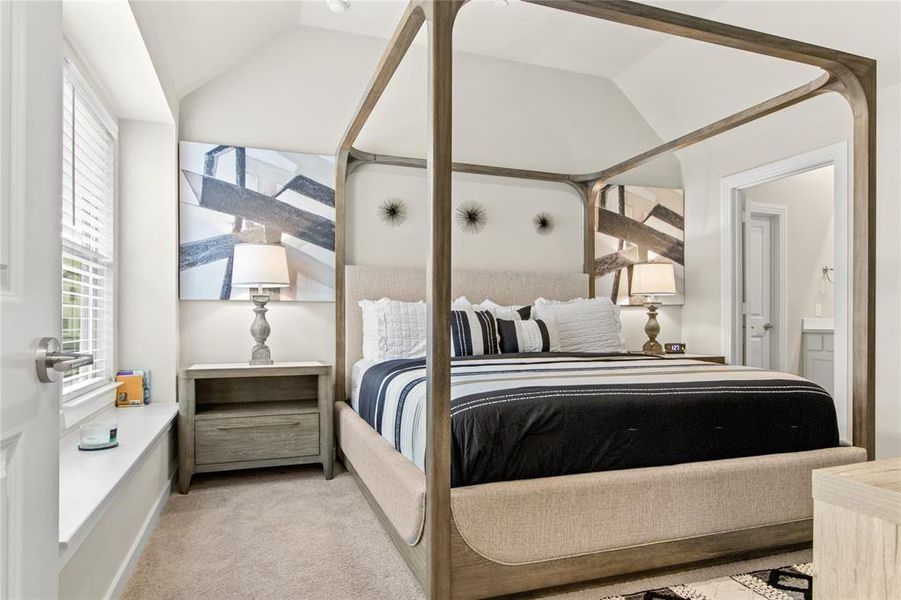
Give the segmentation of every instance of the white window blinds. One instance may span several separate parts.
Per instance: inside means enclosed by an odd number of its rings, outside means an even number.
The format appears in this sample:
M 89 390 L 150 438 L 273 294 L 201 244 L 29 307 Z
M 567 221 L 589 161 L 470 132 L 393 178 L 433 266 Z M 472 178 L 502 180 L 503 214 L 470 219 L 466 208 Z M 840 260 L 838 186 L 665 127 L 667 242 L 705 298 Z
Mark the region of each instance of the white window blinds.
M 64 70 L 63 97 L 62 248 L 62 346 L 64 351 L 90 353 L 94 358 L 93 364 L 67 372 L 63 378 L 63 399 L 68 399 L 110 381 L 113 375 L 114 346 L 114 299 L 113 286 L 114 264 L 115 134 L 107 124 L 112 121 L 80 78 L 72 65 L 67 63 Z

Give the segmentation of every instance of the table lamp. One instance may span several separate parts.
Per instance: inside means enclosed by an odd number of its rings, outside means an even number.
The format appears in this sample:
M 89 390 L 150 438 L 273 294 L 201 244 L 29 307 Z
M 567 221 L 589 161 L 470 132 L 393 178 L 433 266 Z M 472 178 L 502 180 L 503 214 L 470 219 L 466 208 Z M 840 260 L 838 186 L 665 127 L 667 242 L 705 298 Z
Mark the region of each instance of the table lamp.
M 267 310 L 266 305 L 271 296 L 263 288 L 281 288 L 290 286 L 286 252 L 285 247 L 275 244 L 245 243 L 234 245 L 232 283 L 232 287 L 258 288 L 255 293 L 251 291 L 250 297 L 254 304 L 255 317 L 251 326 L 250 332 L 256 343 L 253 347 L 250 365 L 264 365 L 273 364 L 269 347 L 265 343 L 272 330 L 265 317 Z
M 672 263 L 660 262 L 650 262 L 633 265 L 630 294 L 634 296 L 646 296 L 645 304 L 648 308 L 648 320 L 644 329 L 648 338 L 643 347 L 644 353 L 663 354 L 663 348 L 656 338 L 660 331 L 660 327 L 657 318 L 657 307 L 661 303 L 657 300 L 658 296 L 674 295 L 676 291 L 674 268 Z

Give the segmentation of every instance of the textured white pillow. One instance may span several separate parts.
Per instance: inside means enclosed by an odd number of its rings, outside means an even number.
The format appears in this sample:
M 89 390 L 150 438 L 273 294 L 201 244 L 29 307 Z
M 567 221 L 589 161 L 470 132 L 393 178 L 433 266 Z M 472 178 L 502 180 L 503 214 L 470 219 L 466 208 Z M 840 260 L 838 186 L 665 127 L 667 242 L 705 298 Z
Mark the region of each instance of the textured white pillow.
M 358 303 L 362 310 L 363 324 L 363 359 L 375 361 L 392 359 L 424 357 L 426 353 L 426 304 L 422 302 L 402 302 L 383 298 L 377 301 L 363 300 Z
M 508 320 L 519 321 L 523 319 L 522 315 L 518 311 L 525 307 L 515 305 L 505 306 L 497 304 L 489 299 L 474 307 L 477 310 L 486 310 L 492 313 L 497 318 Z
M 471 302 L 464 296 L 462 296 L 452 301 L 452 310 L 462 310 L 477 309 L 477 307 L 473 306 Z
M 613 304 L 609 298 L 577 299 L 565 302 L 552 301 L 540 298 L 534 302 L 532 319 L 555 320 L 560 352 L 625 352 L 625 342 L 622 330 L 619 307 Z

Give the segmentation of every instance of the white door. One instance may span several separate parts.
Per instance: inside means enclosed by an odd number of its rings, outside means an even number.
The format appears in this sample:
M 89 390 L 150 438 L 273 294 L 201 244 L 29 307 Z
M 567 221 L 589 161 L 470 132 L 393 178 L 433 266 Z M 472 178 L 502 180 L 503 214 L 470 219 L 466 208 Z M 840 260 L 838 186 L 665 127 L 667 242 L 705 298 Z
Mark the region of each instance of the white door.
M 60 2 L 0 2 L 0 189 L 0 359 L 2 366 L 0 377 L 0 595 L 4 598 L 53 598 L 57 596 L 58 528 L 59 384 L 39 383 L 35 368 L 35 353 L 41 336 L 60 336 L 60 208 L 62 39 Z
M 774 285 L 773 278 L 773 238 L 773 217 L 748 212 L 745 219 L 744 236 L 744 300 L 745 304 L 744 349 L 744 365 L 767 369 L 773 368 L 773 341 L 775 337 L 771 332 L 773 328 L 772 322 L 774 305 L 773 298 Z

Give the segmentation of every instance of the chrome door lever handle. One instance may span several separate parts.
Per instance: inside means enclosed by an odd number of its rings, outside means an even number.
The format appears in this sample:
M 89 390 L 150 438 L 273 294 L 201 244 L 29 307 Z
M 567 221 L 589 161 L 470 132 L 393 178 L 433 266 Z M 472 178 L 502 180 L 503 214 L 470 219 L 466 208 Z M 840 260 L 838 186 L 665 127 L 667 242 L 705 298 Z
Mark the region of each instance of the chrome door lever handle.
M 774 327 L 771 323 L 767 322 L 768 323 L 764 323 L 763 326 L 762 326 L 765 331 L 768 331 Z
M 73 369 L 92 364 L 94 360 L 93 355 L 89 353 L 63 352 L 59 340 L 52 337 L 43 337 L 39 342 L 35 358 L 36 370 L 39 381 L 43 383 L 50 383 L 58 380 L 59 374 Z

